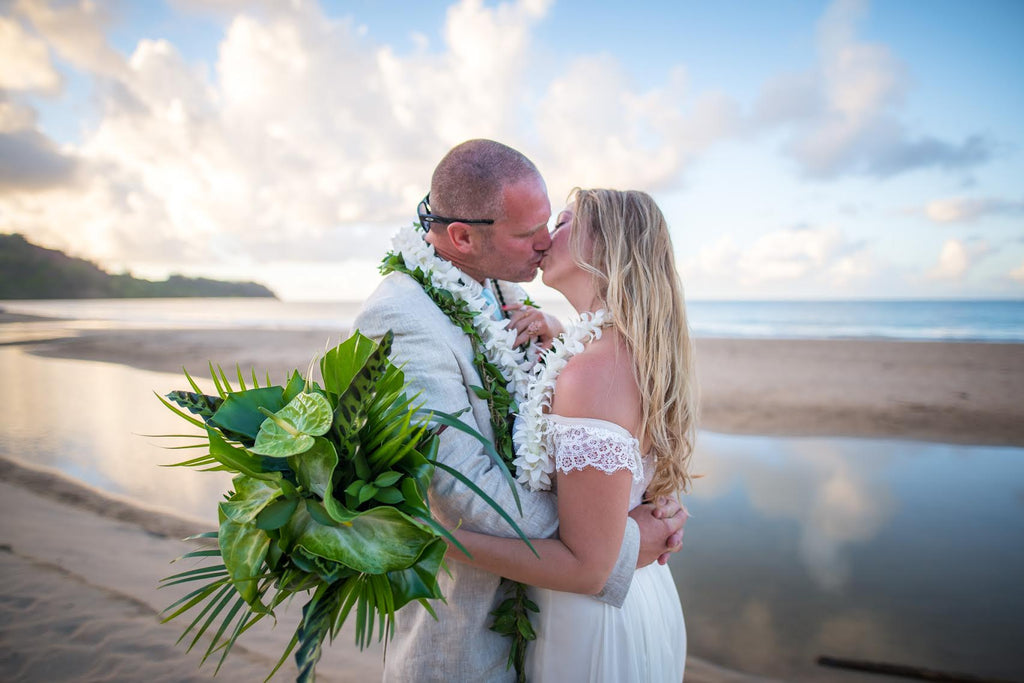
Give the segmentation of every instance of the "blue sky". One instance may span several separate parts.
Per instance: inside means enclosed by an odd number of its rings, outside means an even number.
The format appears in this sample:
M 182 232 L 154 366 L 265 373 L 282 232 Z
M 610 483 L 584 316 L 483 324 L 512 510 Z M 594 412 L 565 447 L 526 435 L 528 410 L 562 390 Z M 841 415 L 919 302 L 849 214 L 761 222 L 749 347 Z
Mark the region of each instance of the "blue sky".
M 516 146 L 535 160 L 546 177 L 555 211 L 573 185 L 640 188 L 654 193 L 670 221 L 680 270 L 691 298 L 1024 298 L 1024 3 L 1013 1 L 657 2 L 624 4 L 555 0 L 433 2 L 173 0 L 166 2 L 15 0 L 0 4 L 0 229 L 137 275 L 160 278 L 170 273 L 261 280 L 287 299 L 359 299 L 373 288 L 377 263 L 395 227 L 410 219 L 433 166 L 448 147 L 470 137 L 492 137 Z

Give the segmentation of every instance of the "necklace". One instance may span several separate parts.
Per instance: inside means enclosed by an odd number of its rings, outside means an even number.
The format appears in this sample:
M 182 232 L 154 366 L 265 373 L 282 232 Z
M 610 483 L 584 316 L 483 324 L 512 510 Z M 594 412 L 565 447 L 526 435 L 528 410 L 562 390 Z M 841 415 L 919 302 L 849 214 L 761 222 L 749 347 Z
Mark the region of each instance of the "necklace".
M 517 419 L 514 426 L 512 437 L 517 456 L 513 462 L 517 469 L 517 480 L 532 490 L 550 490 L 554 466 L 552 454 L 548 452 L 546 435 L 548 423 L 543 417 L 550 408 L 557 377 L 568 362 L 570 358 L 584 350 L 586 344 L 601 337 L 603 328 L 611 324 L 611 316 L 604 308 L 594 312 L 581 314 L 578 320 L 572 322 L 563 334 L 554 340 L 551 348 L 542 354 L 541 360 L 532 371 L 526 398 L 520 404 Z
M 482 285 L 448 261 L 440 257 L 414 226 L 408 226 L 399 230 L 393 238 L 393 249 L 385 257 L 380 269 L 382 273 L 403 272 L 415 279 L 440 309 L 471 338 L 475 354 L 474 365 L 479 373 L 483 387 L 472 387 L 478 396 L 488 401 L 496 449 L 509 464 L 515 458 L 511 436 L 511 421 L 513 412 L 526 395 L 530 380 L 529 372 L 540 355 L 540 348 L 534 343 L 521 350 L 513 347 L 516 334 L 505 319 L 496 319 L 496 306 L 484 298 Z M 508 297 L 518 302 L 528 301 L 524 291 L 514 284 L 494 281 L 494 288 L 503 302 Z

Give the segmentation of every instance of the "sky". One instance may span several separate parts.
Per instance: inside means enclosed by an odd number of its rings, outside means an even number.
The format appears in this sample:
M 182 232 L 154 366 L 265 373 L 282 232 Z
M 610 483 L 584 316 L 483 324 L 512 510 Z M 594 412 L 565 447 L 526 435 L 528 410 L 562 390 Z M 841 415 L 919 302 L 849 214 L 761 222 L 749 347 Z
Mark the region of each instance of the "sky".
M 434 166 L 451 146 L 476 136 L 500 140 L 528 154 L 546 178 L 555 215 L 573 186 L 647 190 L 667 216 L 683 283 L 690 299 L 1024 298 L 1024 3 L 1014 0 L 880 0 L 597 3 L 583 0 L 454 1 L 0 0 L 0 233 L 21 233 L 35 243 L 92 260 L 108 270 L 159 280 L 171 273 L 263 282 L 285 300 L 359 300 L 378 283 L 377 266 L 396 228 L 413 220 Z M 528 289 L 542 298 L 552 294 L 534 283 Z

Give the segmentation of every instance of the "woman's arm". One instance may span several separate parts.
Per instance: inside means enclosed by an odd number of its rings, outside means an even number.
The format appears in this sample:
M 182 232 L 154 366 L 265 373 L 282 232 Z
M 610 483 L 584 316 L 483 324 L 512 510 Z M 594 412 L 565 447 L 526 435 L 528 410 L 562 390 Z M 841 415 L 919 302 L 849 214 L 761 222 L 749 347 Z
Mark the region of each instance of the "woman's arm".
M 469 558 L 453 546 L 449 557 L 502 576 L 531 585 L 562 591 L 594 595 L 604 587 L 615 563 L 625 530 L 632 476 L 627 469 L 608 474 L 588 466 L 582 470 L 557 474 L 559 522 L 559 538 L 531 540 L 539 555 L 535 556 L 521 540 L 495 537 L 473 532 L 457 530 L 453 534 L 473 556 Z
M 615 564 L 625 531 L 632 477 L 630 470 L 620 469 L 610 474 L 588 466 L 567 472 L 556 467 L 559 530 L 557 538 L 532 541 L 540 557 L 538 559 L 522 541 L 457 530 L 453 535 L 470 551 L 471 559 L 454 548 L 450 556 L 496 574 L 535 586 L 576 593 L 595 594 L 602 589 Z M 622 424 L 627 421 L 631 404 L 638 400 L 629 365 L 621 367 L 626 354 L 601 353 L 598 346 L 597 353 L 584 353 L 571 359 L 558 377 L 552 410 L 559 415 L 602 419 Z

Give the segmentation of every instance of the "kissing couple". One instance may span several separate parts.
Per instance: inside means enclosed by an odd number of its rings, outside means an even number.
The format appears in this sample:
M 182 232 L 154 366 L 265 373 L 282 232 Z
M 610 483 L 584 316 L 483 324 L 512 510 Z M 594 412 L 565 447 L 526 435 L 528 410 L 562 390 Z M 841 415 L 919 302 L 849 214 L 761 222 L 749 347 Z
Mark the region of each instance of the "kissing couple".
M 451 545 L 439 583 L 447 602 L 429 609 L 412 603 L 395 615 L 396 630 L 385 662 L 384 681 L 513 681 L 508 638 L 490 628 L 512 582 L 519 582 L 540 613 L 532 615 L 537 638 L 525 650 L 524 674 L 531 683 L 682 681 L 686 654 L 686 633 L 678 595 L 666 560 L 680 548 L 687 514 L 677 498 L 690 484 L 688 468 L 696 424 L 696 385 L 684 303 L 666 220 L 650 195 L 635 190 L 575 189 L 549 231 L 551 209 L 544 180 L 533 163 L 520 152 L 493 140 L 467 140 L 449 151 L 434 169 L 429 193 L 418 209 L 419 223 L 399 231 L 383 270 L 390 272 L 364 304 L 354 326 L 372 339 L 393 331 L 392 360 L 404 370 L 406 381 L 429 408 L 454 413 L 513 457 L 522 516 L 516 520 L 537 551 L 515 538 L 506 522 L 459 480 L 438 468 L 428 491 L 432 513 L 472 556 Z M 514 510 L 515 497 L 501 471 L 474 437 L 449 429 L 441 437 L 438 461 L 458 470 L 506 510 Z M 533 306 L 517 283 L 533 280 L 540 268 L 545 284 L 561 292 L 577 312 L 579 319 L 566 324 Z

